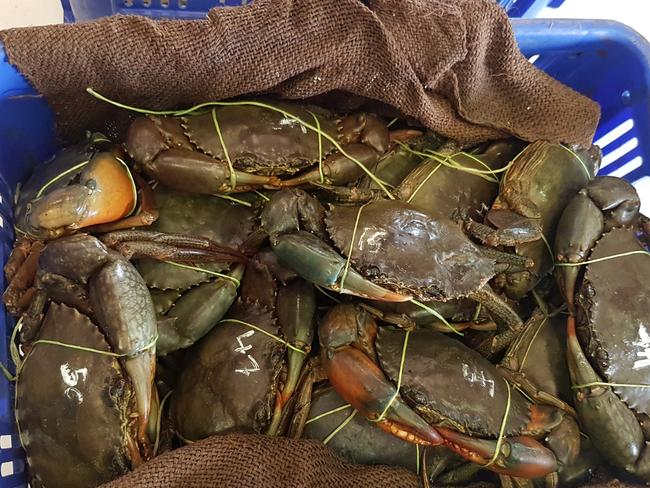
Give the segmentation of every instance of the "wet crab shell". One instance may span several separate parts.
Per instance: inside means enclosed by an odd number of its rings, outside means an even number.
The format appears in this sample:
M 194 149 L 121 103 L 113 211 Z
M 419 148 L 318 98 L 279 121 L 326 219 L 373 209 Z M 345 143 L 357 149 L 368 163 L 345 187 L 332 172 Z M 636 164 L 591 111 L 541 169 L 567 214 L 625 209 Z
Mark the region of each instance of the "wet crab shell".
M 253 231 L 255 227 L 255 214 L 250 208 L 232 203 L 214 196 L 193 194 L 172 191 L 159 185 L 154 192 L 156 206 L 159 212 L 159 218 L 149 229 L 156 231 L 209 238 L 221 245 L 237 249 Z M 151 259 L 139 259 L 136 267 L 150 287 L 160 290 L 182 290 L 209 280 L 210 276 L 208 273 L 185 269 Z M 222 271 L 228 267 L 222 263 L 210 263 L 201 266 L 212 271 Z
M 625 384 L 650 384 L 650 284 L 647 279 L 650 274 L 650 257 L 641 253 L 589 264 L 577 299 L 579 307 L 578 332 L 584 349 L 592 364 L 606 382 Z M 590 260 L 644 249 L 631 229 L 614 229 L 601 237 L 591 253 Z M 630 408 L 639 413 L 650 414 L 650 389 L 614 386 L 613 390 Z
M 466 296 L 484 286 L 494 275 L 494 261 L 482 256 L 479 250 L 465 235 L 457 224 L 447 220 L 433 218 L 430 214 L 416 209 L 408 203 L 399 201 L 379 200 L 370 203 L 363 207 L 331 206 L 326 216 L 327 230 L 337 248 L 346 256 L 352 251 L 350 260 L 355 269 L 374 282 L 389 289 L 413 295 L 423 300 L 446 300 Z
M 128 413 L 135 411 L 134 395 L 116 357 L 46 344 L 36 344 L 26 358 L 16 384 L 16 419 L 32 476 L 46 486 L 79 487 L 95 486 L 111 480 L 129 471 L 131 464 L 128 446 L 135 446 L 135 432 Z M 40 338 L 106 351 L 111 351 L 107 341 L 88 317 L 67 306 L 51 303 L 42 325 Z
M 197 440 L 211 435 L 231 432 L 262 433 L 270 420 L 276 395 L 278 378 L 281 371 L 284 346 L 276 340 L 249 327 L 237 323 L 225 322 L 219 324 L 195 345 L 188 355 L 188 360 L 179 378 L 172 405 L 172 414 L 177 433 L 184 439 Z M 268 332 L 277 335 L 279 331 L 272 314 L 256 304 L 238 301 L 227 317 L 250 323 L 262 328 Z
M 507 386 L 494 365 L 475 351 L 444 335 L 430 330 L 418 329 L 410 333 L 401 382 L 401 394 L 429 423 L 441 425 L 466 433 L 492 439 L 498 437 L 507 403 Z M 387 377 L 397 384 L 405 335 L 404 331 L 388 327 L 380 327 L 376 341 L 376 346 L 379 363 Z M 506 436 L 519 435 L 528 431 L 527 426 L 531 420 L 530 409 L 531 404 L 518 391 L 511 389 L 511 402 L 505 432 Z
M 323 157 L 333 150 L 333 146 L 329 140 L 291 118 L 275 110 L 256 106 L 244 105 L 217 107 L 214 111 L 223 140 L 222 144 L 215 127 L 212 111 L 182 118 L 185 133 L 192 143 L 202 151 L 222 161 L 226 160 L 225 147 L 234 167 L 243 171 L 265 175 L 292 174 L 319 161 L 319 156 Z M 321 108 L 285 102 L 274 102 L 273 106 L 288 112 L 308 124 L 316 127 L 315 116 L 321 130 L 332 138 L 337 139 L 337 121 L 334 115 Z M 322 148 L 319 152 L 319 139 Z

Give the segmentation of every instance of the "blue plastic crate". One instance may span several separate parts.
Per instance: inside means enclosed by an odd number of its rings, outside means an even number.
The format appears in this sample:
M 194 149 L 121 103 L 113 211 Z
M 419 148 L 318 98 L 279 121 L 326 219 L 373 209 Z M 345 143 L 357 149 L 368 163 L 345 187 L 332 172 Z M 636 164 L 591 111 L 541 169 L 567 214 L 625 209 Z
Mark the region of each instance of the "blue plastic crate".
M 517 39 L 522 50 L 537 66 L 556 78 L 600 103 L 602 110 L 602 118 L 595 140 L 602 146 L 604 155 L 602 174 L 625 176 L 639 187 L 645 186 L 650 193 L 650 44 L 634 31 L 619 23 L 607 21 L 550 20 L 513 20 Z M 35 165 L 49 157 L 54 151 L 53 116 L 46 103 L 8 62 L 0 45 L 0 258 L 4 264 L 10 251 L 13 238 L 12 209 L 13 190 Z M 12 408 L 14 387 L 0 376 L 0 488 L 20 486 L 25 484 L 25 461 L 15 429 Z M 14 323 L 0 304 L 0 361 L 7 365 L 9 335 Z M 4 278 L 0 272 L 0 287 L 4 288 Z
M 250 4 L 254 0 L 105 0 L 101 1 L 93 0 L 61 0 L 63 8 L 65 21 L 69 22 L 89 20 L 115 14 L 132 14 L 143 15 L 155 18 L 181 18 L 190 19 L 203 18 L 209 9 L 216 6 L 238 6 Z M 535 17 L 545 7 L 559 7 L 565 0 L 497 0 L 499 4 L 505 8 L 511 17 Z

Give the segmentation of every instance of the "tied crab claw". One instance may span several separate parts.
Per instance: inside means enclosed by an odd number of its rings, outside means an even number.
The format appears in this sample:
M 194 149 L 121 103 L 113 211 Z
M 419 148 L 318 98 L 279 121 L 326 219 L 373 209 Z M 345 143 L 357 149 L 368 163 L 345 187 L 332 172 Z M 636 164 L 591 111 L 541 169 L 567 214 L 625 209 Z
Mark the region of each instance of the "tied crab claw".
M 269 236 L 271 245 L 281 264 L 297 273 L 306 280 L 333 291 L 383 301 L 407 301 L 411 299 L 409 295 L 389 290 L 366 279 L 349 265 L 346 260 L 333 248 L 323 240 L 327 237 L 324 222 L 324 209 L 318 200 L 301 189 L 286 189 L 275 193 L 261 214 L 262 227 Z
M 380 428 L 408 442 L 429 446 L 443 445 L 465 459 L 504 475 L 525 478 L 535 478 L 550 475 L 577 457 L 580 443 L 578 427 L 573 418 L 555 407 L 533 404 L 510 386 L 489 361 L 458 341 L 430 330 L 422 329 L 407 331 L 386 327 L 378 327 L 374 319 L 361 308 L 351 304 L 341 304 L 330 309 L 319 326 L 318 334 L 321 347 L 321 361 L 328 380 L 341 397 Z M 542 444 L 543 439 L 550 447 Z

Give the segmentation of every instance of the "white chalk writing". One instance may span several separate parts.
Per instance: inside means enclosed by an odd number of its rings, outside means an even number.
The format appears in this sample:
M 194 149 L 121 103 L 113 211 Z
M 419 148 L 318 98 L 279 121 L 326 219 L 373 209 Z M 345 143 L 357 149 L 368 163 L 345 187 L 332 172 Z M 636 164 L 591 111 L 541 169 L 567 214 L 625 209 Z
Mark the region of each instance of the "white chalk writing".
M 650 335 L 646 329 L 642 324 L 639 328 L 639 340 L 633 343 L 633 345 L 638 346 L 641 350 L 636 353 L 636 357 L 644 358 L 635 361 L 633 365 L 633 369 L 638 369 L 644 367 L 650 366 Z
M 493 379 L 486 378 L 483 369 L 478 373 L 474 370 L 470 371 L 469 364 L 463 364 L 462 367 L 463 377 L 471 383 L 479 383 L 483 387 L 488 388 L 489 395 L 494 398 L 495 388 L 495 383 Z
M 60 373 L 63 381 L 66 386 L 64 393 L 69 399 L 76 401 L 79 404 L 83 402 L 83 395 L 77 387 L 80 380 L 85 383 L 88 372 L 87 368 L 74 369 L 70 368 L 69 364 L 65 363 L 60 366 Z
M 234 349 L 235 352 L 241 354 L 246 355 L 251 364 L 251 367 L 246 366 L 243 368 L 234 369 L 236 373 L 240 373 L 249 376 L 253 372 L 260 370 L 259 364 L 251 354 L 247 354 L 247 351 L 251 350 L 253 346 L 249 344 L 250 345 L 245 345 L 241 339 L 246 338 L 253 336 L 255 332 L 254 330 L 250 330 L 236 337 L 239 346 Z

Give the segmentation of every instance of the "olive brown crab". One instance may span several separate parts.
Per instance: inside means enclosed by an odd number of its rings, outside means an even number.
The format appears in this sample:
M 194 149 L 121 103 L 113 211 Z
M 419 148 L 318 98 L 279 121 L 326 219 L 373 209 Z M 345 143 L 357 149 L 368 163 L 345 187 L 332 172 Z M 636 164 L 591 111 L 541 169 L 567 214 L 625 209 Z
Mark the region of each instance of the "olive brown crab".
M 647 238 L 639 214 L 640 200 L 633 186 L 622 179 L 609 176 L 596 178 L 573 198 L 565 210 L 559 223 L 556 241 L 557 278 L 571 312 L 567 322 L 568 358 L 569 370 L 573 386 L 576 409 L 583 427 L 607 462 L 612 465 L 621 468 L 646 481 L 650 480 L 649 420 L 650 414 L 650 363 L 647 359 L 650 322 L 650 288 L 646 278 L 650 272 L 650 257 L 642 242 Z
M 369 315 L 357 306 L 348 304 L 332 307 L 321 323 L 318 331 L 321 348 L 321 360 L 329 381 L 343 399 L 385 431 L 410 442 L 423 445 L 443 445 L 464 458 L 500 474 L 524 478 L 535 478 L 554 474 L 562 465 L 572 462 L 579 453 L 580 439 L 576 422 L 561 410 L 550 406 L 533 404 L 511 387 L 490 362 L 458 341 L 433 331 L 422 329 L 407 331 L 386 327 L 379 327 Z M 545 439 L 550 449 L 542 445 L 538 439 Z
M 150 296 L 143 280 L 128 260 L 105 246 L 97 238 L 84 234 L 77 234 L 50 241 L 40 254 L 36 293 L 23 317 L 21 340 L 26 357 L 17 374 L 16 417 L 33 476 L 47 486 L 88 486 L 107 481 L 151 457 L 150 416 L 157 403 L 153 382 L 155 366 L 156 319 Z M 61 463 L 62 456 L 69 462 Z M 52 378 L 52 372 L 60 379 Z
M 16 232 L 21 236 L 16 242 L 5 267 L 5 274 L 9 285 L 3 297 L 7 309 L 14 314 L 20 313 L 28 304 L 34 292 L 24 293 L 31 288 L 39 257 L 45 241 L 90 228 L 102 231 L 149 225 L 157 218 L 157 213 L 153 207 L 150 188 L 136 173 L 132 173 L 124 162 L 122 150 L 100 134 L 89 134 L 83 142 L 61 150 L 48 161 L 38 167 L 17 193 L 15 208 Z M 138 201 L 136 181 L 141 189 L 139 211 L 134 214 Z
M 128 152 L 149 176 L 174 189 L 208 194 L 247 191 L 260 187 L 297 186 L 315 179 L 340 184 L 356 179 L 376 163 L 388 148 L 390 137 L 388 129 L 379 118 L 371 114 L 361 113 L 340 117 L 322 108 L 291 102 L 275 102 L 271 105 L 259 102 L 240 101 L 177 117 L 143 116 L 135 119 L 129 129 L 125 145 Z M 281 182 L 278 175 L 291 175 L 305 168 L 306 173 Z M 318 162 L 319 169 L 309 169 Z
M 285 275 L 290 280 L 284 285 L 271 270 L 278 271 L 265 257 L 269 254 L 263 250 L 248 262 L 242 283 L 240 297 L 231 308 L 225 318 L 194 346 L 182 371 L 172 401 L 172 414 L 176 432 L 183 441 L 197 440 L 211 435 L 232 432 L 263 433 L 274 435 L 282 434 L 292 415 L 292 398 L 312 343 L 314 332 L 315 297 L 312 285 L 294 275 Z
M 536 141 L 528 146 L 517 156 L 500 182 L 499 194 L 485 217 L 485 225 L 472 220 L 466 220 L 467 230 L 479 240 L 487 245 L 513 247 L 516 254 L 532 261 L 533 266 L 528 269 L 504 275 L 503 285 L 507 295 L 514 299 L 520 299 L 536 286 L 539 281 L 553 269 L 553 258 L 550 246 L 554 241 L 556 228 L 563 210 L 575 193 L 594 177 L 600 165 L 601 153 L 597 146 L 574 151 L 560 144 L 554 144 L 544 141 Z
M 414 300 L 449 300 L 466 297 L 479 301 L 509 330 L 518 330 L 523 323 L 518 315 L 492 291 L 487 283 L 494 275 L 495 261 L 484 256 L 453 221 L 436 219 L 404 202 L 393 200 L 374 200 L 360 207 L 332 205 L 326 213 L 316 198 L 301 190 L 294 189 L 276 192 L 261 214 L 262 228 L 269 234 L 271 245 L 281 264 L 313 283 L 335 291 L 381 301 L 403 302 Z M 347 259 L 324 241 L 328 236 Z

